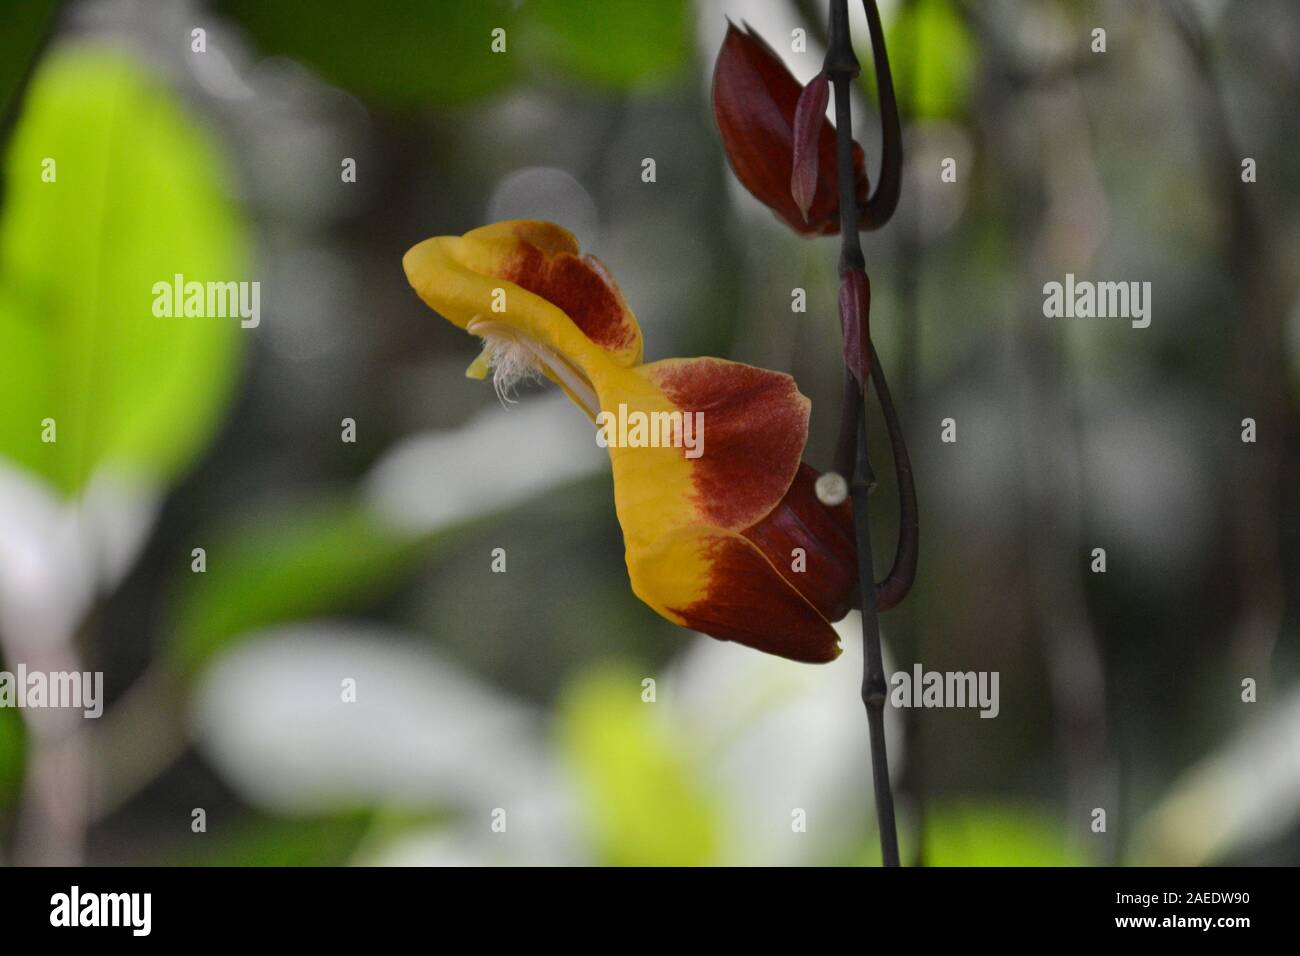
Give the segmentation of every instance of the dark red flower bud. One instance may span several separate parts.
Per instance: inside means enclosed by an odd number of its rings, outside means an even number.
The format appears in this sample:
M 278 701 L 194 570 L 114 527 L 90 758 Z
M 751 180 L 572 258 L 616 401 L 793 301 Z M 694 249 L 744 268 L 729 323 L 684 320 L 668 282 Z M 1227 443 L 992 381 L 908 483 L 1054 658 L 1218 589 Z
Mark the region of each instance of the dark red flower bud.
M 810 84 L 800 123 L 796 123 L 803 87 L 771 48 L 756 33 L 730 24 L 715 65 L 712 94 L 715 116 L 731 167 L 743 186 L 801 235 L 838 234 L 839 225 L 834 126 L 823 118 L 829 89 L 824 76 Z M 866 204 L 868 192 L 864 153 L 855 141 L 853 148 L 857 203 L 860 208 Z M 796 199 L 793 189 L 797 144 L 799 152 L 798 189 L 808 192 Z M 796 124 L 808 142 L 796 144 Z
M 760 548 L 780 574 L 828 621 L 838 621 L 855 605 L 857 596 L 857 563 L 851 504 L 847 501 L 831 508 L 818 501 L 815 489 L 818 472 L 806 463 L 801 463 L 793 483 L 776 507 L 760 522 L 743 533 Z
M 870 371 L 869 332 L 870 288 L 868 277 L 862 269 L 854 269 L 842 275 L 839 296 L 839 309 L 841 318 L 844 362 L 861 387 L 865 388 Z
M 804 89 L 797 102 L 793 133 L 793 160 L 791 184 L 791 193 L 806 222 L 814 198 L 819 176 L 819 159 L 818 146 L 822 129 L 825 125 L 825 115 L 829 94 L 828 76 L 824 72 L 818 74 Z

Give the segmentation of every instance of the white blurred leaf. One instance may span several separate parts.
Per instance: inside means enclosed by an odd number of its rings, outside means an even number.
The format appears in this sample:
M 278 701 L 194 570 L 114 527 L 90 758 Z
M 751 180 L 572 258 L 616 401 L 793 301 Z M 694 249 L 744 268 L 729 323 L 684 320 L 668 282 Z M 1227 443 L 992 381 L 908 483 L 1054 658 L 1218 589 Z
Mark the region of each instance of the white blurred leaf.
M 559 392 L 505 406 L 487 408 L 460 428 L 415 436 L 396 445 L 375 466 L 366 482 L 366 494 L 376 511 L 399 528 L 412 533 L 433 531 L 516 505 L 557 484 L 587 476 L 608 465 L 607 454 L 596 445 L 594 428 L 581 411 Z
M 795 663 L 703 637 L 683 657 L 674 676 L 659 683 L 662 702 L 695 745 L 701 776 L 728 809 L 725 820 L 731 831 L 725 853 L 729 864 L 796 865 L 832 860 L 870 832 L 873 811 L 869 739 L 860 690 L 862 667 L 860 618 L 855 611 L 835 626 L 844 652 L 834 663 L 817 666 Z M 903 763 L 901 724 L 897 711 L 885 712 L 891 773 L 896 780 Z M 792 831 L 792 811 L 798 807 L 807 813 L 807 833 Z
M 58 494 L 52 486 L 24 470 L 0 463 L 0 629 L 12 647 L 30 647 L 63 638 L 74 631 L 95 593 L 112 589 L 134 562 L 157 513 L 157 493 L 152 489 L 102 468 L 93 475 L 79 499 L 68 499 Z
M 1295 691 L 1278 706 L 1266 713 L 1222 749 L 1194 765 L 1175 782 L 1168 795 L 1146 816 L 1138 830 L 1136 860 L 1145 865 L 1194 866 L 1214 863 L 1230 852 L 1255 848 L 1290 831 L 1300 814 L 1300 691 Z
M 541 743 L 538 714 L 514 700 L 487 687 L 408 635 L 373 625 L 338 621 L 313 621 L 261 632 L 217 660 L 206 672 L 194 697 L 192 721 L 199 747 L 225 777 L 250 802 L 284 814 L 309 814 L 363 806 L 456 810 L 467 833 L 482 838 L 504 861 L 525 863 L 568 855 L 564 800 Z M 499 806 L 507 811 L 507 833 L 491 832 L 491 810 Z M 348 677 L 356 681 L 356 702 L 344 702 L 341 683 Z

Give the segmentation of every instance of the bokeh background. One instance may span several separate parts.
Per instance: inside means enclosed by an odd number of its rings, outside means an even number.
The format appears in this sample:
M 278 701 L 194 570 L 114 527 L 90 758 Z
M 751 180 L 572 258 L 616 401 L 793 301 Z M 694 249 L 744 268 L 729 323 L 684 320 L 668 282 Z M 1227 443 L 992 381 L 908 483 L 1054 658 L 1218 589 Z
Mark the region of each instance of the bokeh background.
M 808 461 L 829 464 L 839 387 L 834 239 L 798 240 L 732 180 L 711 118 L 708 81 L 727 17 L 752 24 L 806 81 L 824 54 L 823 4 L 782 0 L 444 2 L 4 0 L 0 71 L 4 156 L 0 225 L 0 653 L 5 665 L 103 671 L 107 706 L 102 720 L 0 709 L 0 859 L 7 863 L 324 864 L 352 863 L 839 864 L 877 861 L 856 616 L 841 624 L 845 656 L 824 668 L 793 664 L 673 628 L 632 597 L 606 462 L 582 416 L 550 389 L 526 389 L 511 406 L 462 374 L 477 347 L 417 301 L 402 275 L 400 255 L 419 239 L 525 215 L 558 220 L 607 263 L 644 327 L 648 358 L 713 354 L 792 372 L 815 406 Z M 899 0 L 881 4 L 905 121 L 906 167 L 899 215 L 866 241 L 875 340 L 901 407 L 921 494 L 922 560 L 914 594 L 882 622 L 890 667 L 1000 671 L 1001 715 L 984 721 L 973 711 L 887 711 L 905 855 L 926 864 L 1293 863 L 1300 859 L 1300 653 L 1297 648 L 1300 325 L 1300 8 L 1288 0 L 1155 3 Z M 1044 319 L 1041 288 L 1065 276 L 1153 283 L 1152 326 Z M 261 324 L 151 316 L 151 285 L 174 275 L 262 282 Z M 877 568 L 893 550 L 894 492 L 879 420 L 873 426 Z M 865 69 L 854 128 L 876 170 L 880 127 Z M 851 3 L 860 58 L 871 63 L 860 6 Z M 807 313 L 791 313 L 793 288 L 807 289 Z M 492 549 L 506 549 L 507 573 L 491 573 Z M 957 182 L 940 182 L 942 159 L 956 159 Z M 1095 547 L 1106 548 L 1106 573 L 1089 571 Z M 57 420 L 57 443 L 41 442 L 44 418 Z M 940 441 L 942 419 L 956 420 L 957 442 Z

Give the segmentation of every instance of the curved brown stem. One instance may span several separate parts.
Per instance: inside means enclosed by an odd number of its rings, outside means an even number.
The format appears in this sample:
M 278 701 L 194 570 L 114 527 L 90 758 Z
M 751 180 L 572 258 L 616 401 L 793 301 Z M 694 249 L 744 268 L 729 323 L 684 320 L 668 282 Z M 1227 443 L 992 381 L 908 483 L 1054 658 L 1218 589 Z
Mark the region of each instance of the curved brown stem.
M 879 95 L 882 132 L 882 167 L 875 189 L 865 205 L 859 209 L 859 229 L 878 230 L 891 219 L 899 200 L 901 188 L 902 158 L 901 123 L 878 7 L 875 0 L 863 0 L 870 35 L 876 84 Z
M 872 345 L 871 350 L 871 377 L 884 419 L 893 459 L 899 506 L 898 538 L 893 562 L 886 577 L 875 584 L 876 609 L 883 611 L 897 606 L 908 594 L 915 578 L 919 553 L 919 511 L 912 467 L 901 426 L 880 359 Z M 862 404 L 856 381 L 846 372 L 839 435 L 832 469 L 843 476 L 852 476 Z
M 894 561 L 887 576 L 875 585 L 876 604 L 879 610 L 887 610 L 899 604 L 910 590 L 915 577 L 919 552 L 919 523 L 918 506 L 911 463 L 896 410 L 892 400 L 882 366 L 872 346 L 872 379 L 884 418 L 894 464 L 899 502 L 899 529 Z

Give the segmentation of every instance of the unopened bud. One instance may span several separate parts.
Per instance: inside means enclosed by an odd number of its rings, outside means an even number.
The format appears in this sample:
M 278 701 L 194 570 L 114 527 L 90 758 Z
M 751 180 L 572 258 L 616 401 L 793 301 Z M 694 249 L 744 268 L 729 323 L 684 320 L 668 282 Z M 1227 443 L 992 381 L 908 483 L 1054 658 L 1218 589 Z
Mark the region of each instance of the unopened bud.
M 817 498 L 824 505 L 831 507 L 839 506 L 847 499 L 849 490 L 847 480 L 838 473 L 833 471 L 828 471 L 818 476 L 814 487 Z

